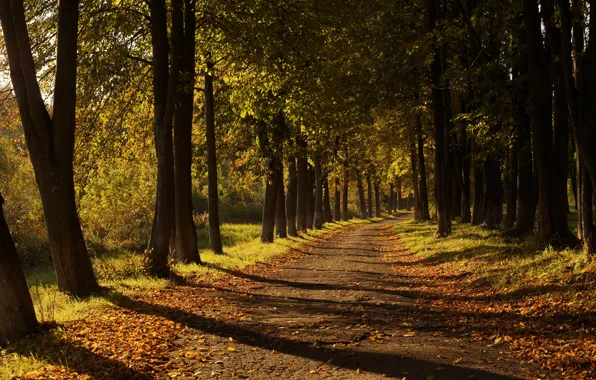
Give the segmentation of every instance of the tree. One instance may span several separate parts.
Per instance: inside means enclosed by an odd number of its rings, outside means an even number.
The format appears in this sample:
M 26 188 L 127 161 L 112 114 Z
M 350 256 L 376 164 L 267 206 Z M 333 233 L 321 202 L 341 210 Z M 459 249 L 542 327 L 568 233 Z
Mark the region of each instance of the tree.
M 213 82 L 213 73 L 214 67 L 211 61 L 207 61 L 207 70 L 205 74 L 205 117 L 208 157 L 208 189 L 209 211 L 209 236 L 211 248 L 216 254 L 223 254 L 219 217 L 218 181 L 216 143 L 215 124 L 215 112 Z
M 31 297 L 27 285 L 8 226 L 5 219 L 3 211 L 4 199 L 0 193 L 0 346 L 13 339 L 21 337 L 34 332 L 37 326 L 37 321 Z
M 193 219 L 191 164 L 192 158 L 192 147 L 191 143 L 194 108 L 195 58 L 195 47 L 196 43 L 195 34 L 196 25 L 194 4 L 193 0 L 184 0 L 184 21 L 183 40 L 182 44 L 184 48 L 180 62 L 181 72 L 180 84 L 176 95 L 178 104 L 174 112 L 174 143 L 175 153 L 174 158 L 175 172 L 175 246 L 176 256 L 179 261 L 187 263 L 200 263 L 201 259 L 197 247 L 197 234 Z M 213 98 L 212 77 L 206 81 L 205 91 L 206 99 L 206 121 L 213 123 Z M 209 142 L 215 138 L 208 132 L 208 146 L 212 147 Z M 215 252 L 221 253 L 221 238 L 219 244 L 219 250 L 213 248 Z M 209 81 L 211 93 L 207 95 Z M 214 223 L 209 223 L 211 229 Z
M 59 290 L 84 298 L 99 289 L 84 240 L 76 208 L 73 175 L 73 159 L 75 130 L 77 47 L 79 4 L 77 0 L 59 3 L 58 10 L 57 53 L 55 81 L 53 92 L 52 116 L 44 102 L 38 81 L 26 21 L 23 0 L 11 0 L 0 2 L 0 16 L 9 63 L 12 84 L 17 100 L 28 149 L 42 200 L 50 247 Z

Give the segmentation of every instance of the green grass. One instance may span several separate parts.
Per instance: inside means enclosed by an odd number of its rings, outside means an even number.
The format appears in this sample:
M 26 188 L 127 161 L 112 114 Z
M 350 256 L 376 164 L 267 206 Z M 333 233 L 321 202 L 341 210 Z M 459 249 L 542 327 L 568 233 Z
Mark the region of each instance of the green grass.
M 476 284 L 480 286 L 488 286 L 497 291 L 509 293 L 533 289 L 542 286 L 567 283 L 575 279 L 591 275 L 594 271 L 594 266 L 591 262 L 591 258 L 580 249 L 556 249 L 533 237 L 522 239 L 505 239 L 500 230 L 488 230 L 482 227 L 455 223 L 452 235 L 446 238 L 435 238 L 436 226 L 435 222 L 420 223 L 412 220 L 397 225 L 394 230 L 403 244 L 413 252 L 422 256 L 427 263 L 439 266 L 443 265 L 464 271 L 473 272 L 477 279 Z
M 62 323 L 82 318 L 86 315 L 111 307 L 113 298 L 121 294 L 132 293 L 150 289 L 160 289 L 172 284 L 170 281 L 146 276 L 143 266 L 143 256 L 123 249 L 112 249 L 107 252 L 98 253 L 93 259 L 94 269 L 101 286 L 109 289 L 103 294 L 82 300 L 71 297 L 58 291 L 52 267 L 42 267 L 26 273 L 38 319 L 43 322 L 54 322 Z M 199 248 L 202 259 L 207 265 L 185 264 L 173 264 L 173 268 L 176 273 L 185 277 L 198 279 L 208 282 L 221 277 L 226 269 L 241 269 L 285 254 L 302 243 L 314 240 L 324 235 L 347 226 L 376 222 L 385 218 L 372 218 L 367 220 L 355 219 L 345 222 L 326 223 L 322 230 L 310 230 L 297 238 L 276 239 L 274 243 L 264 244 L 260 242 L 260 224 L 222 224 L 221 229 L 225 255 L 216 255 L 208 248 L 208 230 L 198 229 Z M 24 355 L 0 350 L 0 379 L 12 379 L 25 373 L 37 370 L 48 363 L 41 357 L 31 354 Z M 55 329 L 50 332 L 42 335 L 39 339 L 55 336 L 55 340 L 62 333 L 60 329 Z M 37 337 L 26 340 L 25 344 L 35 344 Z

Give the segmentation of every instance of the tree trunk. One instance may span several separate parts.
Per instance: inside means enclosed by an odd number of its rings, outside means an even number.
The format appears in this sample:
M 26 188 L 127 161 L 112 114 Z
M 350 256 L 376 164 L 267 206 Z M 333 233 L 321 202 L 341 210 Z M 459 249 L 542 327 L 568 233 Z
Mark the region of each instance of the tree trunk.
M 388 211 L 390 215 L 393 213 L 394 207 L 394 187 L 393 183 L 390 183 L 390 187 L 389 202 L 389 207 Z
M 463 197 L 462 204 L 462 216 L 461 223 L 471 223 L 471 180 L 470 176 L 471 172 L 471 143 L 467 135 L 466 127 L 464 126 L 461 130 L 460 140 L 465 148 L 462 160 L 462 193 Z
M 529 114 L 529 106 L 528 102 L 529 96 L 527 53 L 525 47 L 527 43 L 527 38 L 525 28 L 520 31 L 517 44 L 521 58 L 513 71 L 513 80 L 514 86 L 513 90 L 514 120 L 516 124 L 517 144 L 518 182 L 517 196 L 516 217 L 514 230 L 516 234 L 527 234 L 534 230 L 537 201 L 537 183 L 535 170 L 533 167 L 533 160 L 531 142 L 531 120 Z
M 376 217 L 380 217 L 381 215 L 381 204 L 379 187 L 379 183 L 377 182 L 376 181 L 374 185 L 375 197 L 375 215 Z
M 406 208 L 404 206 L 402 190 L 402 180 L 399 176 L 396 181 L 396 186 L 397 190 L 395 196 L 396 209 L 399 210 Z
M 344 171 L 342 199 L 342 217 L 343 221 L 347 221 L 349 220 L 348 209 L 348 202 L 349 182 L 349 178 L 348 165 L 345 161 L 343 167 Z
M 482 168 L 479 163 L 474 163 L 474 199 L 472 219 L 472 225 L 481 225 L 484 221 L 484 190 L 485 188 Z
M 510 230 L 514 225 L 516 217 L 517 195 L 517 179 L 518 175 L 517 154 L 517 137 L 515 137 L 515 141 L 513 145 L 509 150 L 508 155 L 506 190 L 506 214 L 503 225 L 506 230 Z
M 334 220 L 336 221 L 340 221 L 341 219 L 341 196 L 340 185 L 340 181 L 339 177 L 335 177 L 335 185 L 334 206 Z
M 360 210 L 362 218 L 365 219 L 367 218 L 367 209 L 364 190 L 363 183 L 362 174 L 358 171 L 357 177 L 359 196 Z
M 322 229 L 324 221 L 323 204 L 323 178 L 321 165 L 321 161 L 319 155 L 317 154 L 314 159 L 315 190 L 315 199 L 314 216 L 314 220 L 313 225 L 315 229 Z
M 589 176 L 586 169 L 584 169 L 582 175 L 581 203 L 582 202 L 581 208 L 582 230 L 582 240 L 587 252 L 591 253 L 596 251 L 596 237 L 595 233 L 596 231 L 593 219 L 593 187 Z
M 530 95 L 530 108 L 533 152 L 538 171 L 538 195 L 539 232 L 542 238 L 549 240 L 556 238 L 560 239 L 564 242 L 572 242 L 575 238 L 568 229 L 566 212 L 562 212 L 561 201 L 561 195 L 558 183 L 560 175 L 558 162 L 553 170 L 552 165 L 560 159 L 558 148 L 553 146 L 552 103 L 551 62 L 543 46 L 540 15 L 539 17 L 537 0 L 524 0 L 524 21 L 527 29 L 528 72 Z M 555 124 L 555 135 L 563 133 L 559 130 L 565 126 Z M 550 21 L 547 19 L 547 33 L 551 33 Z M 555 82 L 555 92 L 559 92 L 560 86 Z M 543 9 L 546 15 L 549 9 Z
M 374 214 L 373 213 L 373 200 L 372 187 L 371 174 L 369 170 L 367 173 L 367 187 L 368 193 L 367 191 L 368 199 L 367 197 L 368 204 L 368 211 L 367 215 L 372 218 Z
M 421 220 L 423 216 L 422 213 L 422 203 L 419 194 L 419 187 L 420 189 L 417 164 L 416 151 L 416 146 L 412 142 L 410 150 L 410 156 L 412 175 L 412 184 L 414 191 L 414 211 L 416 220 Z
M 216 148 L 215 121 L 214 96 L 213 89 L 213 66 L 211 62 L 207 63 L 207 71 L 205 74 L 205 114 L 208 160 L 208 198 L 209 220 L 209 236 L 211 249 L 217 254 L 223 254 L 223 250 L 221 237 L 219 216 L 218 183 Z
M 309 185 L 307 167 L 308 164 L 306 156 L 306 141 L 299 135 L 296 140 L 297 142 L 298 153 L 297 174 L 297 230 L 304 232 L 307 228 L 307 213 L 308 187 Z
M 502 191 L 503 187 L 501 179 L 501 171 L 499 162 L 493 157 L 489 156 L 484 163 L 484 222 L 486 227 L 491 229 L 497 227 L 502 222 L 503 216 L 503 212 Z
M 419 163 L 420 185 L 420 189 L 419 194 L 421 205 L 421 218 L 424 220 L 430 220 L 430 216 L 426 172 L 424 153 L 424 144 L 422 132 L 422 125 L 419 115 L 418 118 L 418 130 L 417 137 L 418 159 Z
M 315 171 L 310 163 L 307 167 L 308 188 L 307 195 L 307 210 L 306 214 L 307 220 L 307 228 L 312 229 L 314 228 L 314 222 L 315 206 L 316 198 Z
M 20 265 L 16 249 L 3 213 L 4 199 L 0 193 L 0 346 L 14 339 L 22 337 L 34 332 L 37 326 L 37 321 L 32 301 L 23 271 Z
M 276 206 L 275 223 L 276 233 L 277 237 L 282 238 L 287 238 L 287 222 L 285 204 L 286 202 L 284 189 L 283 170 L 283 166 L 281 166 L 281 170 L 278 174 L 279 178 L 278 191 L 276 202 Z
M 431 73 L 433 122 L 435 131 L 435 194 L 438 224 L 437 236 L 444 237 L 451 233 L 451 219 L 449 207 L 450 194 L 447 165 L 447 156 L 449 152 L 446 127 L 445 102 L 441 80 L 442 73 L 441 56 L 440 50 L 436 49 L 434 55 L 430 68 Z M 440 0 L 429 0 L 428 17 L 428 27 L 431 32 L 436 28 L 436 22 L 439 18 Z
M 0 2 L 0 17 L 10 70 L 11 82 L 16 96 L 26 140 L 36 179 L 40 192 L 47 229 L 50 248 L 59 290 L 81 297 L 87 296 L 99 289 L 92 267 L 83 236 L 76 208 L 73 175 L 73 159 L 76 118 L 76 90 L 78 13 L 79 1 L 74 0 L 66 2 L 60 2 L 58 6 L 57 58 L 56 62 L 53 113 L 51 117 L 45 105 L 37 79 L 34 60 L 28 35 L 25 13 L 22 1 L 11 2 L 7 1 Z
M 293 237 L 298 236 L 297 224 L 296 222 L 297 200 L 297 181 L 296 160 L 294 156 L 290 156 L 287 162 L 288 166 L 288 185 L 286 203 L 286 211 L 288 231 L 288 235 Z
M 324 221 L 328 223 L 333 221 L 333 214 L 331 208 L 329 188 L 328 178 L 328 174 L 326 172 L 323 177 L 323 203 L 324 217 Z
M 186 263 L 201 263 L 197 245 L 197 234 L 193 219 L 191 167 L 192 161 L 192 149 L 191 140 L 194 110 L 195 56 L 195 12 L 191 0 L 184 0 L 184 35 L 183 39 L 184 49 L 181 64 L 182 76 L 180 80 L 182 86 L 178 86 L 177 99 L 179 106 L 175 108 L 174 119 L 174 127 L 175 203 L 175 222 L 173 235 L 175 256 L 178 261 Z
M 259 130 L 259 138 L 263 155 L 267 159 L 268 167 L 266 181 L 265 196 L 263 210 L 261 238 L 261 242 L 266 243 L 273 243 L 274 237 L 276 218 L 277 200 L 279 192 L 279 185 L 283 186 L 283 170 L 282 157 L 283 135 L 283 125 L 279 120 L 275 120 L 271 126 L 273 129 L 270 142 L 266 132 L 267 125 L 264 121 L 260 121 Z

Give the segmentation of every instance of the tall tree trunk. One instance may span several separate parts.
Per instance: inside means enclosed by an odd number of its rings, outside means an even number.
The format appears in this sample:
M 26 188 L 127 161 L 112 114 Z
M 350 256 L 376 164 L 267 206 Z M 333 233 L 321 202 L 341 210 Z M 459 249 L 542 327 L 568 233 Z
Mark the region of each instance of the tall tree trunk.
M 73 162 L 75 129 L 78 16 L 79 1 L 74 0 L 66 2 L 60 2 L 58 6 L 58 19 L 56 73 L 55 78 L 53 112 L 51 117 L 45 105 L 37 79 L 32 51 L 27 29 L 25 13 L 22 1 L 0 1 L 0 16 L 9 64 L 11 81 L 16 97 L 27 144 L 42 202 L 47 229 L 50 249 L 55 270 L 59 290 L 81 297 L 87 296 L 99 289 L 84 240 L 76 208 L 73 175 Z
M 201 263 L 197 245 L 197 236 L 193 218 L 191 167 L 192 159 L 192 147 L 191 142 L 194 108 L 195 60 L 195 30 L 196 26 L 194 6 L 192 0 L 184 0 L 184 35 L 183 39 L 184 51 L 182 56 L 181 69 L 183 73 L 177 95 L 179 106 L 175 108 L 174 119 L 174 145 L 175 153 L 174 157 L 175 171 L 175 220 L 174 247 L 177 260 L 186 263 Z
M 368 212 L 368 216 L 372 218 L 374 214 L 373 213 L 373 202 L 372 185 L 370 169 L 367 173 L 367 187 L 368 193 L 367 191 L 368 198 L 367 196 Z
M 581 216 L 580 214 L 582 228 L 581 237 L 586 251 L 591 253 L 596 251 L 596 236 L 595 234 L 596 230 L 593 219 L 593 187 L 589 176 L 586 169 L 583 169 L 582 177 L 581 200 Z
M 281 170 L 278 174 L 279 178 L 278 191 L 276 202 L 276 206 L 275 223 L 276 233 L 277 237 L 282 238 L 286 238 L 288 234 L 287 231 L 287 222 L 285 204 L 286 202 L 284 189 L 283 170 L 283 166 L 281 166 Z
M 380 217 L 381 215 L 381 204 L 379 187 L 379 183 L 377 182 L 376 181 L 374 185 L 375 197 L 375 215 L 376 217 Z
M 501 171 L 499 162 L 491 155 L 488 156 L 484 163 L 484 223 L 487 228 L 495 228 L 502 222 L 503 216 L 503 212 L 502 191 L 503 187 L 501 179 Z
M 508 155 L 506 190 L 506 214 L 503 225 L 506 230 L 510 230 L 514 225 L 516 217 L 517 197 L 517 184 L 518 176 L 517 153 L 517 136 L 515 136 L 515 141 L 513 145 L 509 150 Z
M 331 208 L 328 178 L 328 174 L 326 172 L 323 177 L 323 207 L 324 221 L 327 222 L 332 222 L 333 220 L 333 214 Z
M 205 74 L 205 114 L 208 158 L 208 197 L 209 219 L 209 236 L 211 249 L 217 254 L 222 254 L 223 250 L 221 237 L 219 215 L 218 182 L 216 147 L 215 122 L 213 83 L 213 65 L 209 61 L 207 65 L 208 70 Z
M 434 56 L 430 68 L 431 73 L 433 122 L 435 131 L 435 196 L 437 208 L 437 214 L 438 224 L 437 235 L 443 237 L 449 235 L 451 231 L 450 198 L 450 183 L 448 178 L 448 167 L 447 156 L 449 153 L 446 124 L 447 122 L 445 112 L 445 101 L 441 81 L 442 72 L 441 53 L 439 49 L 435 49 Z M 439 20 L 440 0 L 429 0 L 428 15 L 428 26 L 430 33 L 435 29 L 438 18 Z
M 267 160 L 268 167 L 266 180 L 265 195 L 263 210 L 261 238 L 261 242 L 266 243 L 272 243 L 274 240 L 274 233 L 276 218 L 277 200 L 279 192 L 279 186 L 283 184 L 283 168 L 282 159 L 283 131 L 282 124 L 279 120 L 275 120 L 271 126 L 273 129 L 270 142 L 267 133 L 267 124 L 263 121 L 259 121 L 259 137 L 261 148 L 263 155 Z
M 349 181 L 349 177 L 348 166 L 347 161 L 344 161 L 343 168 L 343 181 L 342 204 L 342 219 L 343 221 L 347 221 L 349 220 L 348 209 L 348 203 Z
M 340 184 L 340 180 L 338 176 L 336 176 L 335 179 L 335 184 L 334 205 L 334 220 L 337 221 L 341 220 L 341 197 Z
M 37 324 L 36 317 L 32 301 L 22 269 L 20 265 L 16 249 L 3 213 L 4 199 L 0 193 L 0 346 L 14 339 L 22 337 L 35 331 Z
M 287 162 L 288 168 L 288 185 L 286 203 L 286 211 L 288 231 L 288 235 L 293 237 L 298 236 L 298 232 L 296 220 L 297 202 L 297 179 L 296 160 L 293 155 L 289 155 Z
M 393 213 L 394 209 L 394 187 L 393 183 L 390 183 L 390 187 L 389 202 L 389 207 L 388 211 L 390 215 Z
M 367 218 L 367 209 L 364 189 L 362 175 L 359 171 L 357 177 L 359 196 L 360 210 L 362 218 L 365 219 Z
M 474 163 L 474 199 L 472 219 L 472 225 L 481 225 L 484 221 L 484 187 L 484 180 L 482 168 L 479 163 Z
M 410 150 L 410 155 L 412 175 L 412 184 L 414 191 L 414 204 L 415 220 L 421 220 L 423 216 L 422 213 L 422 203 L 419 194 L 419 188 L 420 188 L 418 172 L 417 164 L 416 151 L 416 146 L 412 142 Z
M 315 229 L 322 229 L 324 221 L 323 204 L 323 179 L 320 156 L 316 153 L 314 160 L 315 189 L 315 199 L 314 216 L 314 220 L 313 225 Z
M 470 178 L 471 170 L 471 143 L 467 135 L 466 127 L 462 126 L 460 140 L 464 149 L 462 161 L 462 193 L 463 197 L 462 204 L 462 216 L 461 223 L 471 223 L 471 176 Z
M 307 222 L 307 229 L 313 229 L 314 227 L 315 201 L 316 203 L 316 187 L 315 170 L 312 165 L 308 164 L 307 167 L 308 189 L 307 194 L 307 210 L 306 214 Z
M 297 174 L 297 230 L 304 232 L 307 228 L 307 215 L 308 187 L 309 185 L 307 168 L 308 162 L 306 156 L 306 141 L 300 136 L 296 137 L 298 151 Z
M 527 52 L 525 48 L 527 44 L 527 34 L 524 25 L 519 33 L 518 39 L 518 43 L 513 45 L 519 46 L 517 54 L 521 55 L 519 62 L 513 70 L 513 80 L 514 86 L 513 90 L 514 120 L 516 124 L 517 146 L 518 180 L 516 217 L 514 231 L 518 234 L 527 234 L 534 230 L 537 201 L 537 183 L 536 174 L 533 164 L 533 159 L 531 143 L 531 120 L 529 114 L 529 103 L 528 105 L 529 94 Z M 522 22 L 520 19 L 519 23 L 521 26 Z
M 398 210 L 405 209 L 404 204 L 402 190 L 402 181 L 401 177 L 398 176 L 396 180 L 396 186 L 397 190 L 395 196 L 396 209 Z
M 418 157 L 419 165 L 420 183 L 420 187 L 419 196 L 421 204 L 421 218 L 424 220 L 430 220 L 430 216 L 427 183 L 425 162 L 424 153 L 424 144 L 422 132 L 422 125 L 419 114 L 417 124 L 418 128 L 417 139 Z
M 559 238 L 564 242 L 570 242 L 576 239 L 568 229 L 566 212 L 561 212 L 561 195 L 558 189 L 558 178 L 560 174 L 557 166 L 554 171 L 551 165 L 558 159 L 559 152 L 553 145 L 552 116 L 552 97 L 551 62 L 543 46 L 541 21 L 536 0 L 524 0 L 524 20 L 527 30 L 528 72 L 530 95 L 530 110 L 532 129 L 532 144 L 534 156 L 538 171 L 538 195 L 539 233 L 543 239 Z M 546 20 L 548 34 L 550 29 L 550 20 Z M 564 127 L 555 125 L 555 130 Z M 549 9 L 543 9 L 546 15 Z M 556 92 L 559 86 L 555 87 Z

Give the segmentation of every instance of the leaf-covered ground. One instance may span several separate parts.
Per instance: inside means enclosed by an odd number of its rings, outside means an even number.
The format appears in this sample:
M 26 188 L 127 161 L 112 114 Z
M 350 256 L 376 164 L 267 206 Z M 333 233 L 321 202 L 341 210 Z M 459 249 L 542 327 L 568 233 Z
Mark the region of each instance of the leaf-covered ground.
M 498 231 L 488 231 L 467 225 L 457 225 L 452 237 L 443 241 L 432 237 L 435 226 L 430 223 L 407 222 L 395 228 L 398 238 L 396 248 L 384 258 L 394 266 L 395 274 L 408 278 L 408 291 L 417 299 L 416 306 L 420 311 L 432 311 L 444 317 L 443 322 L 460 335 L 492 345 L 499 345 L 509 348 L 520 360 L 538 365 L 544 369 L 537 374 L 547 378 L 596 379 L 596 286 L 592 264 L 581 251 L 556 251 L 549 247 L 537 247 L 534 241 L 506 241 Z
M 222 269 L 227 275 L 210 284 L 197 281 L 126 295 L 110 294 L 114 307 L 62 325 L 12 348 L 17 353 L 36 356 L 41 363 L 38 369 L 25 374 L 25 378 L 47 379 L 90 378 L 100 379 L 157 378 L 194 379 L 267 379 L 278 378 L 301 379 L 471 379 L 552 378 L 566 375 L 517 360 L 511 353 L 531 352 L 522 347 L 529 342 L 555 339 L 541 333 L 552 320 L 541 320 L 538 308 L 521 316 L 522 311 L 511 313 L 499 308 L 501 304 L 485 302 L 469 282 L 466 274 L 454 273 L 406 250 L 391 232 L 395 222 L 387 221 L 348 228 L 305 243 L 286 256 L 242 270 Z M 522 341 L 514 331 L 528 331 L 528 340 Z M 522 359 L 544 363 L 524 355 Z M 534 347 L 548 347 L 534 343 Z

